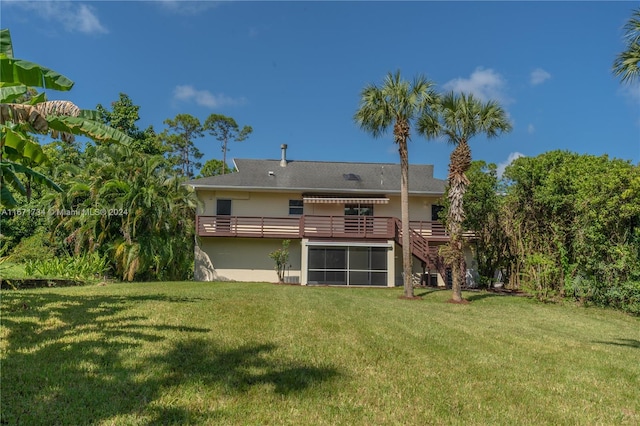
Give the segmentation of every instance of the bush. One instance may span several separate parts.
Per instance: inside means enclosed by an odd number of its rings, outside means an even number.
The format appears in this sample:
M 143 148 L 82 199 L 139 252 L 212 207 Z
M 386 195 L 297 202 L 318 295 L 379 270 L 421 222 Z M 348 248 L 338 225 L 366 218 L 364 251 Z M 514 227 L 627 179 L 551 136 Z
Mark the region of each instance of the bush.
M 636 315 L 640 315 L 640 281 L 629 281 L 614 285 L 609 285 L 595 279 L 588 279 L 577 275 L 565 288 L 565 293 L 567 297 L 573 297 L 577 301 L 587 304 L 591 304 L 602 307 L 609 307 L 621 310 Z
M 8 254 L 9 260 L 14 263 L 24 263 L 29 261 L 48 260 L 55 257 L 55 249 L 51 244 L 45 232 L 37 232 L 37 233 L 21 240 Z
M 598 288 L 595 292 L 593 298 L 594 303 L 599 306 L 607 306 L 622 310 L 635 315 L 640 315 L 640 281 L 629 281 L 617 285 Z

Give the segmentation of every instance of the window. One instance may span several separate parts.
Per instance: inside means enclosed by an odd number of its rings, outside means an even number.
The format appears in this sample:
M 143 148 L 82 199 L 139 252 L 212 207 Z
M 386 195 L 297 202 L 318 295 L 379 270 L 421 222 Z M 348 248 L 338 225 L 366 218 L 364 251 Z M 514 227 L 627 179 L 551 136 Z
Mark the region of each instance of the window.
M 357 203 L 359 204 L 345 204 L 344 214 L 347 216 L 373 216 L 373 204 L 363 204 Z
M 366 218 L 369 216 L 373 216 L 373 204 L 345 204 L 344 212 L 345 216 L 345 232 L 352 233 L 356 233 L 373 232 L 373 223 L 372 218 Z
M 218 216 L 216 219 L 216 230 L 219 232 L 229 232 L 231 229 L 231 204 L 232 200 L 228 199 L 217 199 L 216 204 L 216 215 Z
M 229 199 L 217 199 L 216 204 L 216 214 L 218 215 L 222 215 L 227 216 L 231 215 L 231 200 Z
M 444 210 L 444 206 L 440 205 L 436 205 L 434 204 L 431 206 L 432 216 L 431 220 L 434 221 L 439 221 L 440 219 L 440 215 Z
M 289 215 L 302 215 L 303 213 L 303 200 L 289 200 Z

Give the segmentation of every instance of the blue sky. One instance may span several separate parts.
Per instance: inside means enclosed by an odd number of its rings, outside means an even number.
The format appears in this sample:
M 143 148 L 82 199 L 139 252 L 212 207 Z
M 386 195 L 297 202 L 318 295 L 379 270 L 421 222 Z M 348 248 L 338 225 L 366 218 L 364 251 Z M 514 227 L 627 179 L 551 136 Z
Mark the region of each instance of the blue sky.
M 190 2 L 174 1 L 29 2 L 2 0 L 0 25 L 11 30 L 15 56 L 52 68 L 76 82 L 71 92 L 49 92 L 49 99 L 69 99 L 85 110 L 117 100 L 120 92 L 127 93 L 141 109 L 140 128 L 152 124 L 158 132 L 164 129 L 163 120 L 185 112 L 203 120 L 213 112 L 234 117 L 240 125 L 251 125 L 255 131 L 246 141 L 231 144 L 228 158 L 279 158 L 281 143 L 289 144 L 288 158 L 302 160 L 370 162 L 399 162 L 391 134 L 375 140 L 352 122 L 362 88 L 369 83 L 381 83 L 385 74 L 399 69 L 407 80 L 420 73 L 436 83 L 436 90 L 465 90 L 482 98 L 499 100 L 513 122 L 513 132 L 491 141 L 479 136 L 471 140 L 473 158 L 503 164 L 520 155 L 533 156 L 556 149 L 614 157 L 640 163 L 640 86 L 623 86 L 611 73 L 612 60 L 623 48 L 623 28 L 637 2 Z M 445 178 L 451 145 L 413 135 L 408 151 L 411 164 L 434 164 L 436 177 Z M 222 158 L 219 142 L 210 136 L 195 141 L 207 158 Z

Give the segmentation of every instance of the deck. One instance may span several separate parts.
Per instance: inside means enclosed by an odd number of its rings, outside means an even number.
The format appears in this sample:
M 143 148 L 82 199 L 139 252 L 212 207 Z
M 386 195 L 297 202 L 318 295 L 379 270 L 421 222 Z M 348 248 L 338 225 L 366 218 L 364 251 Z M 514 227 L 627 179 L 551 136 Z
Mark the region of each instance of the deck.
M 263 217 L 217 216 L 196 216 L 196 223 L 199 237 L 237 237 L 260 238 L 286 238 L 290 239 L 305 238 L 362 239 L 395 239 L 399 237 L 400 222 L 397 218 L 391 217 L 356 216 L 324 216 L 305 215 L 298 217 Z M 448 242 L 449 238 L 442 224 L 434 221 L 411 221 L 410 226 L 412 233 L 430 241 Z

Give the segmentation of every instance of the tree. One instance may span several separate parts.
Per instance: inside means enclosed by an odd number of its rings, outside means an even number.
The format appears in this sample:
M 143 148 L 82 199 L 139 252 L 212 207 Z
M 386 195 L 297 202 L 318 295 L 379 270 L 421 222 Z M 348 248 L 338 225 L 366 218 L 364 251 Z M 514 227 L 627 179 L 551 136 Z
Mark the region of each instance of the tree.
M 215 176 L 234 172 L 234 169 L 229 168 L 223 161 L 216 159 L 207 160 L 201 169 L 198 177 L 202 178 L 204 177 Z
M 203 136 L 203 127 L 199 119 L 188 114 L 179 114 L 173 119 L 167 119 L 163 122 L 170 128 L 161 133 L 161 138 L 169 155 L 169 160 L 185 178 L 194 178 L 194 169 L 198 169 L 203 165 L 197 161 L 204 156 L 194 144 L 194 139 L 199 138 Z
M 193 270 L 194 216 L 196 203 L 193 194 L 166 164 L 163 156 L 153 156 L 136 151 L 130 147 L 118 144 L 103 144 L 86 148 L 85 158 L 86 162 L 66 184 L 66 191 L 55 198 L 54 211 L 85 212 L 81 214 L 57 215 L 53 217 L 55 230 L 72 253 L 97 252 L 109 258 L 111 268 L 122 280 L 187 279 Z
M 134 104 L 128 95 L 120 92 L 118 100 L 111 103 L 111 112 L 100 104 L 97 105 L 96 110 L 98 113 L 101 121 L 105 124 L 121 131 L 133 139 L 131 147 L 137 151 L 153 155 L 160 155 L 164 154 L 163 150 L 159 143 L 158 138 L 152 126 L 148 126 L 144 131 L 139 129 L 136 123 L 140 118 L 139 113 L 140 106 Z
M 95 111 L 82 110 L 71 102 L 62 100 L 47 101 L 44 93 L 37 94 L 32 88 L 42 88 L 63 91 L 71 90 L 74 83 L 66 77 L 50 69 L 28 61 L 14 58 L 12 40 L 8 29 L 1 29 L 0 34 L 0 198 L 2 205 L 14 207 L 17 203 L 10 188 L 23 195 L 29 196 L 31 180 L 58 191 L 62 190 L 50 178 L 34 170 L 34 166 L 47 164 L 49 160 L 32 134 L 44 134 L 67 141 L 74 141 L 74 135 L 84 135 L 96 140 L 130 143 L 131 139 L 121 132 L 104 125 L 96 121 L 97 115 Z M 27 180 L 25 185 L 21 176 L 25 176 Z
M 497 168 L 495 164 L 488 164 L 483 161 L 473 161 L 469 170 L 466 174 L 471 182 L 464 195 L 465 217 L 463 228 L 473 233 L 474 237 L 471 242 L 474 256 L 477 262 L 481 285 L 490 287 L 494 274 L 497 270 L 504 270 L 509 258 L 506 235 L 502 227 L 501 217 L 502 207 L 504 199 L 497 174 Z
M 468 143 L 469 139 L 482 132 L 489 138 L 495 137 L 502 133 L 510 131 L 512 127 L 504 110 L 494 100 L 483 103 L 475 98 L 470 94 L 456 94 L 450 92 L 442 96 L 442 101 L 438 111 L 428 111 L 419 118 L 417 124 L 418 132 L 429 138 L 444 136 L 455 148 L 450 157 L 448 180 L 448 196 L 449 208 L 447 222 L 450 238 L 448 248 L 445 252 L 445 259 L 452 265 L 453 285 L 453 293 L 452 300 L 457 303 L 462 302 L 461 286 L 465 278 L 465 272 L 463 267 L 464 259 L 463 222 L 465 218 L 463 200 L 469 181 L 465 173 L 471 166 L 471 153 Z
M 238 142 L 244 141 L 252 132 L 253 130 L 251 126 L 244 126 L 241 130 L 233 118 L 218 114 L 212 114 L 205 120 L 204 129 L 221 142 L 221 147 L 223 155 L 223 162 L 225 167 L 221 169 L 222 173 L 220 174 L 225 174 L 227 167 L 226 158 L 226 154 L 228 150 L 228 142 L 232 140 Z
M 626 46 L 626 49 L 617 56 L 613 64 L 613 71 L 614 75 L 621 78 L 622 82 L 634 82 L 640 75 L 640 8 L 633 10 L 631 17 L 624 27 L 625 33 L 624 37 Z
M 381 137 L 393 126 L 394 141 L 398 146 L 401 170 L 401 208 L 404 296 L 410 298 L 414 297 L 412 278 L 412 265 L 410 241 L 408 192 L 409 184 L 409 164 L 407 143 L 410 139 L 411 122 L 437 106 L 438 96 L 432 89 L 434 84 L 422 76 L 418 76 L 412 83 L 402 80 L 399 70 L 395 74 L 389 73 L 385 78 L 383 84 L 379 87 L 374 84 L 369 84 L 362 90 L 359 108 L 354 116 L 355 122 L 365 131 L 371 133 L 374 138 Z
M 640 167 L 629 162 L 604 156 L 581 155 L 562 151 L 551 151 L 535 157 L 519 158 L 506 168 L 505 174 L 508 184 L 501 216 L 506 220 L 503 229 L 513 254 L 511 282 L 543 300 L 566 296 L 606 305 L 621 303 L 630 308 L 634 303 L 636 312 L 640 314 Z

